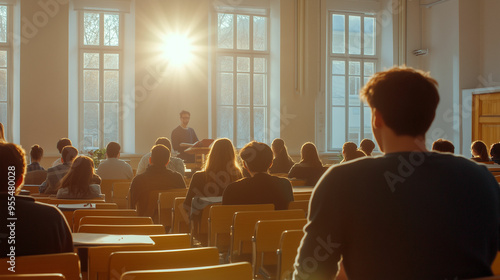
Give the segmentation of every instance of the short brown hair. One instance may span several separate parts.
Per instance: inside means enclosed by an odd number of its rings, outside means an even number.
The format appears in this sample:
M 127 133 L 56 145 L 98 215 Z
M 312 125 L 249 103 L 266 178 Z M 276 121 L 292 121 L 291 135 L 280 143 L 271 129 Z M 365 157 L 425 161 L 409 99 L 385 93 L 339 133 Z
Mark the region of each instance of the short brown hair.
M 106 148 L 106 153 L 109 158 L 114 158 L 118 157 L 118 155 L 120 151 L 121 147 L 119 143 L 115 142 L 109 142 Z
M 70 139 L 66 138 L 61 138 L 57 143 L 57 148 L 60 154 L 61 152 L 62 154 L 62 149 L 66 146 L 72 146 L 72 143 Z
M 170 151 L 166 146 L 159 144 L 160 145 L 155 145 L 151 150 L 151 163 L 154 165 L 165 165 L 169 162 L 170 158 Z
M 8 182 L 13 181 L 9 177 L 13 176 L 16 184 L 18 180 L 24 176 L 26 167 L 25 152 L 22 147 L 15 144 L 0 141 L 0 183 L 0 193 L 6 193 L 11 190 L 8 189 L 16 186 L 11 184 Z M 23 184 L 18 184 L 20 185 L 16 187 L 20 187 Z
M 432 150 L 440 152 L 446 152 L 453 153 L 455 152 L 455 148 L 452 142 L 448 140 L 443 139 L 439 139 L 435 141 L 434 141 L 432 146 Z
M 170 151 L 172 150 L 171 141 L 166 137 L 161 137 L 157 138 L 157 139 L 155 143 L 155 145 L 161 145 L 159 144 L 166 146 Z
M 62 151 L 61 155 L 64 164 L 65 163 L 71 163 L 78 155 L 78 151 L 75 147 L 71 146 L 67 146 L 62 149 Z
M 243 147 L 240 152 L 240 156 L 245 163 L 248 169 L 252 172 L 267 172 L 272 163 L 273 157 L 273 153 L 271 149 L 267 144 L 255 141 L 252 141 Z
M 43 153 L 44 151 L 42 147 L 36 144 L 31 147 L 30 154 L 32 160 L 39 160 L 43 157 Z
M 360 97 L 369 104 L 370 107 L 375 109 L 380 112 L 386 125 L 390 128 L 398 135 L 408 135 L 414 137 L 424 135 L 429 128 L 434 119 L 436 109 L 440 99 L 437 88 L 438 82 L 430 77 L 428 73 L 403 66 L 404 67 L 394 67 L 386 71 L 376 73 L 363 88 L 360 93 Z

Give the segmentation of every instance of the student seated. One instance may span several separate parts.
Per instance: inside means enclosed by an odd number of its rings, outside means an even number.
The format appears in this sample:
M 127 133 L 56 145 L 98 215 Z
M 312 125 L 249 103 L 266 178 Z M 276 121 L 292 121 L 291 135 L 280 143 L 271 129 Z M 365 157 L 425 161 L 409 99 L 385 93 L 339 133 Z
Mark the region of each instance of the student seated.
M 192 177 L 183 207 L 190 214 L 191 209 L 198 210 L 202 210 L 205 205 L 191 205 L 193 197 L 213 197 L 222 196 L 223 192 L 227 185 L 237 180 L 242 178 L 242 172 L 237 160 L 235 151 L 231 140 L 225 138 L 218 139 L 214 142 L 206 160 L 203 170 L 195 173 Z
M 436 81 L 423 72 L 405 67 L 397 67 L 374 74 L 361 91 L 360 96 L 371 108 L 372 130 L 383 156 L 377 157 L 367 157 L 345 164 L 336 165 L 329 169 L 318 183 L 313 193 L 309 207 L 308 220 L 295 264 L 294 279 L 334 279 L 341 259 L 349 279 L 415 280 L 420 279 L 469 279 L 492 276 L 491 265 L 497 254 L 499 242 L 500 210 L 498 183 L 486 167 L 464 158 L 450 154 L 429 152 L 426 148 L 425 135 L 434 119 L 439 99 Z
M 306 186 L 314 186 L 321 176 L 327 169 L 323 166 L 322 162 L 319 157 L 316 147 L 313 143 L 307 142 L 302 146 L 301 151 L 301 161 L 293 166 L 290 171 L 288 175 L 289 178 L 294 178 L 306 180 Z
M 357 145 L 353 142 L 345 142 L 342 149 L 343 160 L 340 162 L 342 163 L 358 158 L 366 156 L 366 154 L 362 151 L 357 149 Z
M 287 149 L 285 145 L 284 140 L 278 138 L 273 140 L 271 147 L 273 152 L 274 157 L 271 168 L 269 169 L 269 173 L 273 174 L 274 173 L 289 173 L 290 169 L 295 163 L 289 155 Z
M 69 171 L 62 180 L 56 195 L 57 198 L 66 199 L 88 199 L 102 197 L 100 186 L 92 183 L 94 172 L 94 164 L 92 159 L 86 156 L 78 156 L 73 162 Z
M 120 151 L 121 147 L 119 143 L 113 142 L 109 142 L 106 148 L 106 155 L 107 159 L 101 162 L 96 172 L 102 179 L 133 179 L 133 171 L 130 165 L 124 161 L 119 159 L 120 157 Z
M 359 149 L 360 151 L 364 152 L 366 156 L 372 156 L 372 153 L 375 148 L 375 144 L 372 140 L 368 139 L 364 139 L 360 142 Z
M 39 170 L 45 170 L 40 164 L 40 162 L 43 156 L 43 148 L 38 145 L 34 145 L 31 147 L 30 154 L 31 162 L 27 167 L 27 172 Z
M 0 142 L 0 197 L 2 226 L 0 229 L 0 258 L 10 257 L 11 253 L 11 246 L 16 247 L 13 253 L 16 257 L 28 255 L 49 254 L 69 252 L 73 252 L 73 244 L 71 232 L 65 218 L 59 209 L 51 205 L 36 202 L 33 198 L 18 195 L 23 184 L 24 175 L 26 166 L 25 157 L 25 152 L 21 147 L 11 143 Z M 15 244 L 9 241 L 13 233 L 15 233 Z M 9 211 L 8 207 L 9 203 L 15 205 L 14 210 Z M 16 218 L 17 220 L 7 221 L 8 217 Z
M 172 154 L 171 154 L 169 163 L 167 165 L 167 169 L 177 172 L 183 176 L 184 178 L 185 173 L 185 169 L 184 162 L 183 160 L 177 157 L 172 156 Z M 145 172 L 149 165 L 149 160 L 151 156 L 151 152 L 149 152 L 142 157 L 138 165 L 137 171 L 136 172 L 136 176 Z M 155 145 L 163 145 L 167 147 L 170 151 L 172 151 L 172 147 L 171 142 L 168 138 L 164 137 L 160 137 L 156 139 Z
M 151 156 L 149 160 L 149 166 L 144 173 L 137 175 L 132 181 L 130 189 L 130 204 L 135 210 L 137 202 L 143 200 L 144 196 L 148 196 L 151 191 L 161 190 L 182 189 L 186 189 L 185 181 L 181 175 L 177 172 L 175 172 L 166 168 L 170 159 L 170 151 L 166 146 L 159 144 L 161 145 L 155 145 L 151 150 Z
M 453 154 L 455 150 L 455 148 L 452 142 L 448 140 L 443 139 L 439 139 L 435 141 L 434 140 L 432 147 L 432 149 L 433 151 L 442 152 L 452 153 Z
M 223 194 L 222 205 L 229 205 L 254 204 L 274 204 L 276 210 L 282 210 L 287 209 L 290 201 L 293 201 L 293 190 L 290 182 L 287 178 L 282 178 L 270 175 L 268 171 L 272 163 L 273 155 L 271 148 L 264 143 L 253 141 L 243 147 L 240 152 L 240 156 L 244 163 L 244 167 L 252 177 L 241 179 L 228 185 Z
M 490 150 L 491 160 L 497 164 L 500 164 L 500 143 L 494 143 L 493 145 L 492 143 Z
M 471 159 L 477 162 L 490 162 L 490 159 L 488 155 L 488 149 L 486 145 L 483 141 L 479 140 L 475 140 L 471 145 L 471 152 L 473 156 Z
M 56 146 L 58 150 L 62 157 L 62 151 L 64 147 L 68 146 L 72 146 L 72 143 L 70 139 L 66 138 L 62 138 L 57 142 L 57 146 Z M 60 157 L 53 162 L 52 167 L 54 167 L 63 163 Z

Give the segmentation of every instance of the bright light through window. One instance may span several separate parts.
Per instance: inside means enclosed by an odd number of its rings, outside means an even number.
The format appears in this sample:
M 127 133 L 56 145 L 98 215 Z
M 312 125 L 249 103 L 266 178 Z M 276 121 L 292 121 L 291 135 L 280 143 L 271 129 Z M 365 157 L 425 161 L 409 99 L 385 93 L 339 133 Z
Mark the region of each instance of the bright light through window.
M 170 63 L 175 66 L 179 66 L 187 64 L 193 59 L 193 48 L 191 40 L 186 35 L 178 34 L 171 34 L 166 38 L 165 43 L 164 55 L 169 62 Z

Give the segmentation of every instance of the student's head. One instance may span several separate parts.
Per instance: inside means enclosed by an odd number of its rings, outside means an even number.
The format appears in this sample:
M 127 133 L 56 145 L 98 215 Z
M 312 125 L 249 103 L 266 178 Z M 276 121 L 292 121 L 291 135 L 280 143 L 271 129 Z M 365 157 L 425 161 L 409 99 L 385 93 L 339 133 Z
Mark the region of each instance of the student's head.
M 301 163 L 306 163 L 310 164 L 314 166 L 322 166 L 322 163 L 319 157 L 316 146 L 311 142 L 307 142 L 301 146 Z
M 115 142 L 109 142 L 106 148 L 106 153 L 108 158 L 116 158 L 119 156 L 120 150 L 121 148 L 119 143 Z
M 11 143 L 4 142 L 0 142 L 0 193 L 6 193 L 10 191 L 14 191 L 17 194 L 20 190 L 24 177 L 26 166 L 25 155 L 25 151 L 19 146 L 15 144 Z
M 43 148 L 36 144 L 32 146 L 30 151 L 31 161 L 34 162 L 38 162 L 42 159 L 43 155 Z
M 156 139 L 155 145 L 162 145 L 166 146 L 171 152 L 172 148 L 171 142 L 168 138 L 164 137 L 160 137 Z
M 267 172 L 270 167 L 272 163 L 273 157 L 273 153 L 271 149 L 267 144 L 259 142 L 253 141 L 243 147 L 240 152 L 240 156 L 244 162 L 247 169 L 251 172 Z
M 500 159 L 500 143 L 495 143 L 491 145 L 490 152 L 491 157 L 495 159 Z
M 437 88 L 438 83 L 426 73 L 411 68 L 403 67 L 395 67 L 385 71 L 376 73 L 367 83 L 360 92 L 360 97 L 372 108 L 372 129 L 381 149 L 384 149 L 381 144 L 381 128 L 389 128 L 395 136 L 424 137 L 434 119 L 436 109 L 440 99 Z
M 281 156 L 285 157 L 289 157 L 288 156 L 287 148 L 283 139 L 277 138 L 275 139 L 274 139 L 271 145 L 272 150 L 275 158 L 277 158 Z
M 366 154 L 362 151 L 357 149 L 357 145 L 353 142 L 345 142 L 343 146 L 342 153 L 344 158 L 342 162 L 350 161 L 351 160 L 362 157 L 366 156 Z
M 366 155 L 371 156 L 372 153 L 375 147 L 375 143 L 372 140 L 368 139 L 363 139 L 360 143 L 359 147 L 361 151 L 363 151 Z
M 221 138 L 216 140 L 213 144 L 208 155 L 207 159 L 205 163 L 205 168 L 206 173 L 211 173 L 208 178 L 212 178 L 211 174 L 218 174 L 221 172 L 225 172 L 224 174 L 229 175 L 228 179 L 236 179 L 241 177 L 241 170 L 237 161 L 236 153 L 234 147 L 230 139 L 225 138 Z
M 479 158 L 483 161 L 489 161 L 488 150 L 487 146 L 486 145 L 483 141 L 479 140 L 475 140 L 471 145 L 471 152 L 474 157 L 478 157 Z
M 94 164 L 92 159 L 86 156 L 77 156 L 74 160 L 69 171 L 61 181 L 59 188 L 68 188 L 70 193 L 75 194 L 86 194 L 90 191 L 89 186 L 91 182 L 94 172 Z
M 60 154 L 62 154 L 62 149 L 67 146 L 72 146 L 72 143 L 70 139 L 66 138 L 61 138 L 57 143 L 57 148 Z
M 167 165 L 170 159 L 170 151 L 166 146 L 159 144 L 160 145 L 155 145 L 151 150 L 150 164 L 152 165 L 159 166 L 163 166 Z
M 78 154 L 78 150 L 75 147 L 71 146 L 64 146 L 61 153 L 61 159 L 63 163 L 67 163 L 71 164 Z
M 453 153 L 455 152 L 455 148 L 452 142 L 448 140 L 443 139 L 439 139 L 435 141 L 434 141 L 432 146 L 432 150 L 434 151 L 443 152 Z
M 187 110 L 183 110 L 180 112 L 180 116 L 181 126 L 185 128 L 186 127 L 187 127 L 190 120 L 190 112 L 186 111 Z
M 7 140 L 5 140 L 5 136 L 4 127 L 3 125 L 0 121 L 0 142 L 3 142 Z

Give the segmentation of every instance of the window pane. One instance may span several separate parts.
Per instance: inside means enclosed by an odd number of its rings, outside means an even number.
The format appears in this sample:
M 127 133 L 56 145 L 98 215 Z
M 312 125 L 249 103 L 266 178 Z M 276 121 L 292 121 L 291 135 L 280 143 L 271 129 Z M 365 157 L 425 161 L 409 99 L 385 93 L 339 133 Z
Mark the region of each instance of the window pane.
M 237 15 L 237 48 L 240 49 L 248 50 L 250 47 L 249 29 L 249 25 L 250 17 L 248 16 L 241 15 Z
M 99 58 L 100 54 L 98 53 L 84 53 L 84 63 L 83 68 L 88 69 L 93 68 L 95 69 L 99 69 Z
M 221 73 L 219 77 L 219 86 L 218 84 L 219 90 L 218 105 L 233 105 L 233 93 L 234 95 L 233 86 L 233 74 L 231 73 Z
M 349 54 L 361 54 L 361 17 L 359 16 L 349 16 Z
M 345 97 L 346 93 L 345 88 L 345 76 L 332 76 L 332 105 L 345 105 Z
M 91 13 L 85 12 L 84 15 L 84 45 L 99 45 L 100 37 L 100 15 L 97 13 Z
M 233 113 L 233 107 L 222 106 L 218 108 L 217 113 L 217 128 L 218 138 L 222 138 L 225 137 L 231 139 L 233 139 L 233 122 L 234 118 Z
M 119 101 L 119 72 L 117 71 L 104 71 L 104 101 Z
M 99 101 L 99 70 L 85 70 L 83 71 L 84 77 L 83 85 L 84 89 L 84 101 Z
M 338 61 L 334 60 L 333 62 L 332 60 L 332 74 L 336 74 L 343 75 L 345 74 L 345 62 L 343 61 Z
M 254 140 L 258 141 L 259 142 L 267 142 L 266 132 L 267 130 L 267 125 L 266 127 L 267 119 L 267 115 L 266 108 L 261 107 L 258 107 L 254 108 Z
M 219 71 L 227 71 L 232 72 L 233 70 L 233 57 L 229 56 L 222 56 L 218 58 L 219 62 Z
M 237 110 L 237 137 L 236 144 L 238 148 L 242 147 L 249 142 L 250 142 L 250 111 L 248 107 L 238 107 Z
M 349 125 L 348 130 L 349 134 L 348 136 L 348 140 L 357 144 L 360 142 L 360 108 L 358 107 L 349 107 Z
M 119 54 L 104 54 L 104 69 L 119 69 Z
M 239 74 L 241 73 L 237 74 L 237 104 L 240 105 L 250 105 L 250 75 L 248 74 Z
M 7 103 L 1 102 L 0 103 L 0 124 L 1 122 L 4 126 L 4 135 L 6 139 L 7 137 L 8 127 L 7 110 Z
M 233 26 L 234 16 L 231 14 L 218 13 L 218 47 L 221 48 L 232 49 L 233 47 Z
M 363 138 L 367 138 L 372 139 L 371 119 L 371 109 L 368 107 L 364 107 L 364 115 L 363 119 L 364 123 L 363 122 L 364 130 L 364 134 Z
M 332 15 L 332 52 L 335 53 L 345 53 L 345 16 L 343 15 L 334 15 L 336 14 Z
M 240 72 L 250 72 L 250 58 L 248 57 L 238 57 L 237 60 L 237 71 Z
M 98 149 L 99 147 L 99 103 L 85 103 L 84 106 L 84 149 Z
M 266 17 L 262 17 L 254 16 L 253 19 L 253 49 L 255 50 L 262 51 L 266 51 L 267 49 L 267 19 Z
M 115 14 L 104 14 L 104 45 L 107 46 L 119 46 L 119 35 L 120 19 L 119 15 Z
M 8 7 L 3 5 L 1 6 L 0 7 L 0 43 L 5 43 L 7 42 L 8 28 Z
M 0 51 L 0 67 L 7 67 L 8 53 L 7 51 Z
M 7 101 L 8 91 L 7 84 L 7 69 L 0 69 L 0 101 Z
M 350 76 L 349 79 L 349 105 L 359 105 L 360 103 L 359 95 L 360 87 L 360 77 L 354 76 Z
M 267 71 L 267 59 L 265 58 L 254 58 L 254 72 L 261 73 L 266 73 Z
M 364 54 L 367 55 L 375 55 L 376 48 L 375 43 L 376 34 L 375 31 L 376 25 L 375 18 L 369 17 L 365 17 L 364 20 Z
M 349 64 L 349 75 L 360 75 L 361 73 L 360 65 L 361 65 L 359 61 L 350 61 Z
M 263 105 L 263 106 L 267 105 L 267 75 L 265 74 L 254 74 L 254 78 L 253 82 L 254 84 L 253 93 L 254 101 L 253 99 L 254 105 Z
M 335 149 L 342 148 L 343 145 L 345 141 L 345 127 L 346 123 L 345 116 L 345 108 L 343 107 L 332 107 L 331 120 L 332 127 L 331 132 L 331 147 Z
M 119 142 L 119 107 L 118 103 L 104 103 L 104 130 L 103 128 L 104 135 L 104 145 L 112 141 Z
M 375 63 L 371 62 L 365 62 L 364 65 L 364 76 L 367 77 L 371 77 L 375 72 Z

